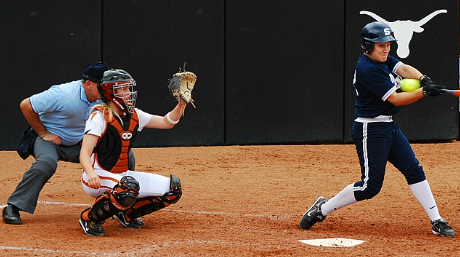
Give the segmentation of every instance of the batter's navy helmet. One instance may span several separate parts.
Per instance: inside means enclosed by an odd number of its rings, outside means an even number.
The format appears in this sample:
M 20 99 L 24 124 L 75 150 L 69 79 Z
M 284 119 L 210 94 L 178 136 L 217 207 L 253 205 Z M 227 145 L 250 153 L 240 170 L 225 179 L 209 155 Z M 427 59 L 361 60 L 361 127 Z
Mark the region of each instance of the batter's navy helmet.
M 388 24 L 381 22 L 372 22 L 365 25 L 361 32 L 361 49 L 366 53 L 371 53 L 374 48 L 374 43 L 379 43 L 392 42 L 397 41 L 394 36 L 394 33 Z

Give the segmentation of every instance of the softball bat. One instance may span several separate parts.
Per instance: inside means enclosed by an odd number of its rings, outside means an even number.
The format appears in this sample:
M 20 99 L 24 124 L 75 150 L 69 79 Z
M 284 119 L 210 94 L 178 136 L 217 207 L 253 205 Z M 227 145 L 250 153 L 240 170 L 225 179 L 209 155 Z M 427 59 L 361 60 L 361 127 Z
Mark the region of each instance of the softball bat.
M 444 92 L 455 96 L 458 97 L 460 97 L 460 90 L 459 90 L 443 89 Z

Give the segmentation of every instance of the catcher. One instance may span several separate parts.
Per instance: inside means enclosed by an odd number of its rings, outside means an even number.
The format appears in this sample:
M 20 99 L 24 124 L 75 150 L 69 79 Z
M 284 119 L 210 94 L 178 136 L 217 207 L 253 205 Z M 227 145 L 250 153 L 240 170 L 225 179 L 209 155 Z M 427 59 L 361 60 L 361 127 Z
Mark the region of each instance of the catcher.
M 152 115 L 134 107 L 138 93 L 134 90 L 136 83 L 130 74 L 123 70 L 117 69 L 112 69 L 104 72 L 102 81 L 98 87 L 103 103 L 93 107 L 92 112 L 86 124 L 80 156 L 80 161 L 83 171 L 81 182 L 83 188 L 88 195 L 97 199 L 92 207 L 84 210 L 81 214 L 79 222 L 84 232 L 89 235 L 96 236 L 104 236 L 104 230 L 102 225 L 106 219 L 112 217 L 128 228 L 141 228 L 146 224 L 140 217 L 159 210 L 177 202 L 182 194 L 180 179 L 173 175 L 167 177 L 156 174 L 128 170 L 127 155 L 132 146 L 138 132 L 144 128 L 171 129 L 178 123 L 188 102 L 180 100 L 173 110 L 164 116 Z

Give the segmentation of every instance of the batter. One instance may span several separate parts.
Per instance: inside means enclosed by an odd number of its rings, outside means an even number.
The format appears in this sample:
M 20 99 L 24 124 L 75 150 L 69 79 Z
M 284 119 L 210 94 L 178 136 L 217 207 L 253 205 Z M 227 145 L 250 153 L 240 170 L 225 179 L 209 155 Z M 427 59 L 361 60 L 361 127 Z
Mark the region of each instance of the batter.
M 440 215 L 436 203 L 422 167 L 416 157 L 406 137 L 394 122 L 392 116 L 398 113 L 400 106 L 412 104 L 426 96 L 434 97 L 442 94 L 443 87 L 435 84 L 432 80 L 413 67 L 402 62 L 389 54 L 392 41 L 396 41 L 392 30 L 387 24 L 380 22 L 374 22 L 366 25 L 362 30 L 362 53 L 356 65 L 353 83 L 356 94 L 355 114 L 356 118 L 353 123 L 351 135 L 355 144 L 361 168 L 361 181 L 348 185 L 334 197 L 329 200 L 321 196 L 316 199 L 311 207 L 304 214 L 300 222 L 300 229 L 310 229 L 315 223 L 323 221 L 330 213 L 343 207 L 357 202 L 373 198 L 380 192 L 383 184 L 387 161 L 393 164 L 404 176 L 413 194 L 425 210 L 430 218 L 433 233 L 439 235 L 447 237 L 455 237 L 455 232 Z M 419 79 L 423 87 L 411 92 L 402 92 L 398 91 L 402 78 Z

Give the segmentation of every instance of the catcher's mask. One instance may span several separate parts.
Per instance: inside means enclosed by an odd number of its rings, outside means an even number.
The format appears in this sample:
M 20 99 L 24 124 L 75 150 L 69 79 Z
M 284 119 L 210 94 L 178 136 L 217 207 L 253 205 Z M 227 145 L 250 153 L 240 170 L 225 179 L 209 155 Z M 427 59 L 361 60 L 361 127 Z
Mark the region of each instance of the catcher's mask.
M 393 42 L 397 41 L 394 36 L 394 32 L 393 31 L 388 24 L 381 22 L 374 22 L 366 24 L 361 33 L 361 48 L 363 52 L 367 53 L 371 53 L 374 48 L 374 43 L 380 43 Z
M 100 84 L 98 88 L 100 92 L 101 96 L 101 100 L 108 104 L 110 100 L 111 101 L 118 105 L 123 112 L 135 113 L 134 111 L 137 95 L 137 91 L 134 91 L 134 86 L 136 86 L 136 82 L 129 73 L 123 70 L 119 69 L 111 69 L 104 72 L 104 75 Z

